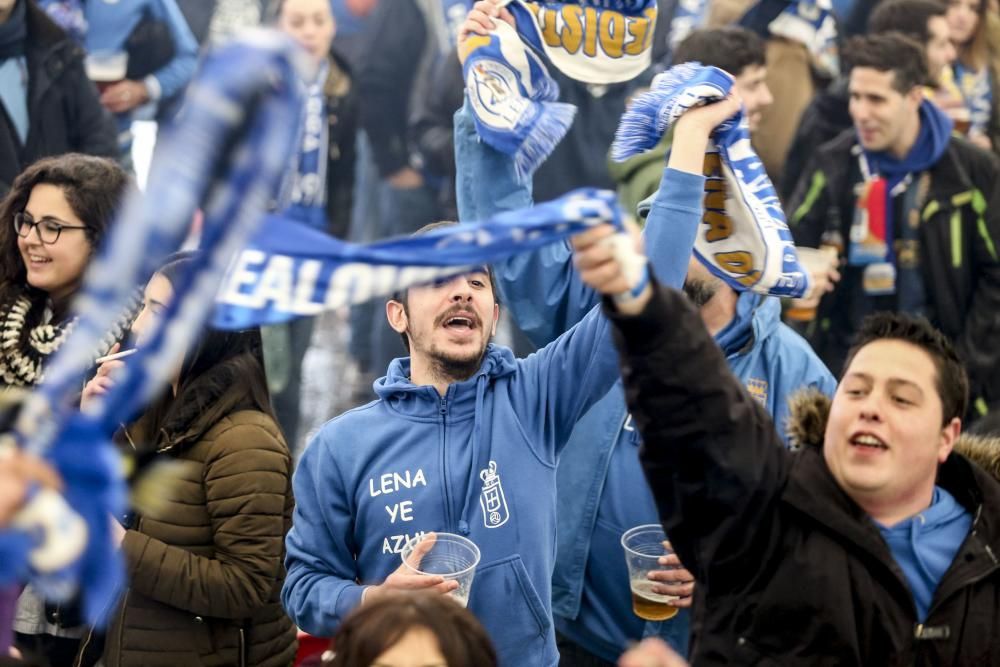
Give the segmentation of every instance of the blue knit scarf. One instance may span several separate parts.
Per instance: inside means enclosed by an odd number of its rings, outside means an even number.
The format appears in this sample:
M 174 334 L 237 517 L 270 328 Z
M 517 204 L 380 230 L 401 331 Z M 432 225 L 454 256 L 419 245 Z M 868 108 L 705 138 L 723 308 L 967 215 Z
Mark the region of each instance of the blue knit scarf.
M 705 214 L 695 242 L 695 254 L 708 269 L 735 289 L 786 297 L 799 297 L 808 290 L 809 277 L 800 264 L 779 200 L 759 158 L 752 149 L 743 109 L 715 129 L 705 163 L 706 183 Z M 621 161 L 655 146 L 671 125 L 689 108 L 723 99 L 735 85 L 731 76 L 718 68 L 702 66 L 698 63 L 684 63 L 656 76 L 649 91 L 637 97 L 622 117 L 611 151 L 612 160 Z

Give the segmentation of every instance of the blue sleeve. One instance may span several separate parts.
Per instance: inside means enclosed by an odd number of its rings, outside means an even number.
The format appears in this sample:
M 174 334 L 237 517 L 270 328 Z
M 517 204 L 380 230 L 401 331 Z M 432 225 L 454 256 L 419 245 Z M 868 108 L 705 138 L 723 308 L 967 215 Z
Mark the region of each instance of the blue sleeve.
M 533 252 L 518 255 L 497 264 L 494 268 L 502 303 L 509 308 L 518 324 L 536 347 L 542 347 L 580 321 L 599 301 L 598 296 L 580 280 L 572 263 L 572 253 L 566 243 L 555 243 Z M 530 185 L 520 185 L 516 183 L 511 159 L 480 142 L 467 103 L 455 115 L 455 145 L 458 174 L 456 185 L 460 220 L 481 220 L 498 212 L 527 207 L 532 204 Z M 666 168 L 647 222 L 646 235 L 646 250 L 658 279 L 664 284 L 680 287 L 683 283 L 702 211 L 704 177 Z
M 150 5 L 157 18 L 164 20 L 168 26 L 174 41 L 175 53 L 172 60 L 152 75 L 160 86 L 160 98 L 167 98 L 182 90 L 192 78 L 196 68 L 198 56 L 198 45 L 175 0 L 159 0 Z
M 341 474 L 324 435 L 321 431 L 306 449 L 293 476 L 293 489 L 295 500 L 293 525 L 286 538 L 286 576 L 281 593 L 282 603 L 290 618 L 303 630 L 315 636 L 331 636 L 347 615 L 360 603 L 364 586 L 357 584 L 358 572 L 354 555 L 356 549 L 351 542 L 354 512 Z
M 784 324 L 779 324 L 775 344 L 778 353 L 787 366 L 787 370 L 780 372 L 778 387 L 782 395 L 775 397 L 772 417 L 777 431 L 787 446 L 788 442 L 787 422 L 789 415 L 789 407 L 788 400 L 791 395 L 808 388 L 815 388 L 832 399 L 837 387 L 836 380 L 828 368 L 804 339 Z

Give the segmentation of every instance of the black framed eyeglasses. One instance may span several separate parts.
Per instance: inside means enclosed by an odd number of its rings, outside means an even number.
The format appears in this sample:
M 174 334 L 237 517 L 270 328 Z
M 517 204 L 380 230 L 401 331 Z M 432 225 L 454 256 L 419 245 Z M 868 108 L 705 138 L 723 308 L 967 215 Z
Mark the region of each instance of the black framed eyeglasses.
M 13 221 L 15 232 L 22 238 L 27 238 L 34 228 L 41 243 L 51 245 L 57 242 L 63 229 L 87 229 L 82 225 L 71 225 L 57 219 L 49 217 L 44 217 L 37 222 L 28 214 L 24 212 L 14 214 Z

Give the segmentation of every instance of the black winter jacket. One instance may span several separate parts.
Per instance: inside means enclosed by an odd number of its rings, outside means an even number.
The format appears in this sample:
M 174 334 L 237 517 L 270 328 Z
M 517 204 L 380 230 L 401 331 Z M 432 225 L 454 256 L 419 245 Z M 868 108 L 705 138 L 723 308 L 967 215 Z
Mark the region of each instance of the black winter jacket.
M 917 251 L 927 298 L 927 314 L 930 320 L 954 342 L 969 371 L 973 409 L 980 415 L 1000 403 L 1000 214 L 1000 162 L 993 154 L 978 148 L 963 139 L 952 137 L 940 160 L 913 187 L 927 188 L 920 205 L 919 244 Z M 825 232 L 835 230 L 843 240 L 848 239 L 856 202 L 856 188 L 862 181 L 855 135 L 853 128 L 822 146 L 804 174 L 787 208 L 791 228 L 797 245 L 818 247 Z M 816 322 L 806 334 L 818 354 L 835 373 L 839 371 L 858 325 L 871 308 L 894 309 L 894 297 L 867 297 L 862 287 L 863 267 L 845 266 L 838 287 L 823 299 Z
M 114 157 L 118 154 L 117 133 L 114 119 L 100 104 L 96 88 L 86 75 L 83 64 L 83 52 L 32 2 L 27 5 L 27 32 L 28 110 L 30 125 L 26 141 L 22 144 L 5 110 L 0 104 L 0 197 L 8 192 L 15 177 L 26 167 L 40 158 L 70 152 L 79 152 L 93 155 Z
M 640 316 L 628 318 L 610 312 L 620 353 L 627 402 L 644 442 L 639 454 L 665 529 L 681 559 L 696 578 L 691 660 L 693 665 L 927 666 L 996 664 L 1000 648 L 1000 483 L 961 455 L 953 453 L 941 468 L 938 482 L 974 515 L 972 529 L 937 588 L 925 622 L 921 625 L 905 578 L 873 521 L 836 485 L 818 448 L 809 446 L 797 453 L 784 449 L 769 416 L 732 375 L 725 359 L 684 294 L 662 288 Z

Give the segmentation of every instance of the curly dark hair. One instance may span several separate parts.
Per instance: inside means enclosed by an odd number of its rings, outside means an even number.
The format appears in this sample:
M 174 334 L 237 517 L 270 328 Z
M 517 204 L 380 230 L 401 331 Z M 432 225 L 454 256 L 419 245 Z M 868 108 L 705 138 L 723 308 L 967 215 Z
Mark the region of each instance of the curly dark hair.
M 344 621 L 333 641 L 335 655 L 323 662 L 324 667 L 369 667 L 377 657 L 393 646 L 410 631 L 416 628 L 426 629 L 436 638 L 440 652 L 445 659 L 448 667 L 496 667 L 497 661 L 495 650 L 485 630 L 472 613 L 446 597 L 435 593 L 415 592 L 389 595 L 366 603 L 355 611 Z
M 955 417 L 961 418 L 966 414 L 968 407 L 969 383 L 966 371 L 954 347 L 947 337 L 924 318 L 903 313 L 879 312 L 865 318 L 856 334 L 854 342 L 847 355 L 842 374 L 849 368 L 854 357 L 860 349 L 872 342 L 886 339 L 903 341 L 919 347 L 930 356 L 937 371 L 935 385 L 942 403 L 943 424 L 947 424 Z
M 858 36 L 849 39 L 841 52 L 844 56 L 845 71 L 849 72 L 855 68 L 868 68 L 883 72 L 893 72 L 893 88 L 903 94 L 910 92 L 914 87 L 923 85 L 930 80 L 925 49 L 913 39 L 899 32 L 892 32 L 883 34 Z
M 39 323 L 48 301 L 47 294 L 28 285 L 26 281 L 26 268 L 17 245 L 17 235 L 13 227 L 14 215 L 23 211 L 36 185 L 47 184 L 59 187 L 73 211 L 86 227 L 84 232 L 93 250 L 98 247 L 131 186 L 131 178 L 117 163 L 110 159 L 74 153 L 40 159 L 21 172 L 0 204 L 0 307 L 4 307 L 22 293 L 27 294 L 32 304 L 25 323 L 29 329 Z

